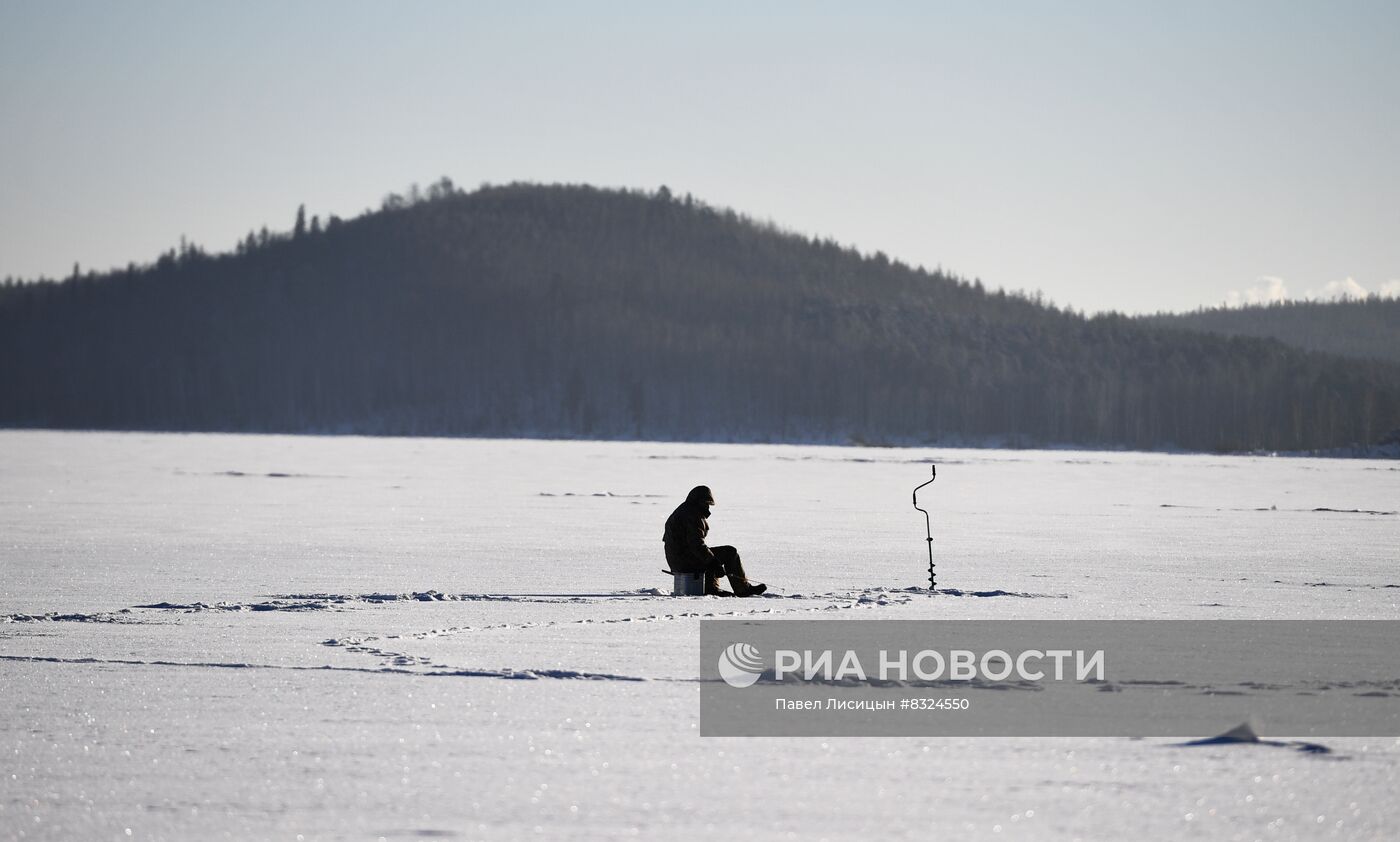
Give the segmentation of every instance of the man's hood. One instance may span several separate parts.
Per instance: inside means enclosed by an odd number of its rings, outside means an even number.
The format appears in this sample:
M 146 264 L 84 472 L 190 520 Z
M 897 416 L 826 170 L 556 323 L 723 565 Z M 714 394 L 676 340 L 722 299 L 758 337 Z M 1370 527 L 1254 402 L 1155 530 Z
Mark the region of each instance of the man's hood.
M 690 491 L 686 499 L 687 503 L 706 509 L 708 514 L 708 508 L 716 504 L 709 487 L 701 485 L 694 488 Z

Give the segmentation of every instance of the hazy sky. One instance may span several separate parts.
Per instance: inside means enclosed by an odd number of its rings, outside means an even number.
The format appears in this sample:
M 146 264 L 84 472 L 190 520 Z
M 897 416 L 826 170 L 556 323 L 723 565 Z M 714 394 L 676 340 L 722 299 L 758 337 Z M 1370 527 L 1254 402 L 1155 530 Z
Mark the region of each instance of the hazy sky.
M 788 3 L 85 2 L 0 0 L 0 274 L 29 277 L 150 260 L 182 236 L 220 251 L 256 226 L 287 229 L 300 202 L 312 213 L 355 215 L 391 192 L 447 175 L 463 186 L 521 180 L 654 188 L 662 184 L 794 229 L 983 279 L 989 285 L 1034 290 L 1081 309 L 1184 309 L 1237 297 L 1314 294 L 1346 287 L 1400 290 L 1400 2 L 1318 2 Z

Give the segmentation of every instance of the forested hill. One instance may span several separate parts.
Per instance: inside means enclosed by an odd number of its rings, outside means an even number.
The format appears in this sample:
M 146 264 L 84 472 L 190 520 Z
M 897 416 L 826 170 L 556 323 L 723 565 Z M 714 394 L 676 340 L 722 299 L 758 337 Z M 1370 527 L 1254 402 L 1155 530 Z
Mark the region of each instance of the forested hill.
M 1368 298 L 1329 302 L 1307 301 L 1291 301 L 1239 308 L 1215 308 L 1180 314 L 1161 314 L 1144 317 L 1145 321 L 1158 325 L 1206 331 L 1229 336 L 1269 337 L 1300 348 L 1354 357 L 1380 359 L 1400 363 L 1400 298 Z
M 250 235 L 234 254 L 211 256 L 192 246 L 164 255 L 155 264 L 58 282 L 7 284 L 0 293 L 0 423 L 19 426 L 774 441 L 1078 443 L 1084 445 L 1236 450 L 1322 448 L 1374 441 L 1400 425 L 1400 367 L 1301 352 L 1274 341 L 1219 337 L 1155 327 L 1120 316 L 1085 318 L 962 280 L 795 235 L 685 198 L 579 187 L 513 185 L 462 193 L 443 182 L 421 197 L 391 197 L 380 210 L 346 222 L 298 224 L 291 233 Z

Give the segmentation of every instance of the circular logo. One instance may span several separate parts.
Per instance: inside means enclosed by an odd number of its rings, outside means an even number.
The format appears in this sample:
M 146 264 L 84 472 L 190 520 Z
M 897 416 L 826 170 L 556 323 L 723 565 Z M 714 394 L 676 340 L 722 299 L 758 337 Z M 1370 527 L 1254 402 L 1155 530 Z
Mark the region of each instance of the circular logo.
M 763 670 L 762 659 L 757 649 L 748 643 L 732 643 L 722 651 L 718 660 L 718 671 L 725 682 L 734 688 L 746 688 L 757 682 Z

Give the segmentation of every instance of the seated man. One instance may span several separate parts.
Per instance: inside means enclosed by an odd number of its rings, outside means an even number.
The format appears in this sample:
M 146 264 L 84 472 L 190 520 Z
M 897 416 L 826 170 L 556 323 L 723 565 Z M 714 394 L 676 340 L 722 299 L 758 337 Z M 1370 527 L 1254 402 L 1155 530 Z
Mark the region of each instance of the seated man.
M 711 506 L 716 505 L 708 486 L 698 486 L 690 491 L 686 500 L 667 519 L 663 538 L 666 559 L 673 573 L 705 573 L 704 593 L 708 595 L 747 597 L 764 593 L 767 588 L 763 583 L 750 583 L 746 577 L 737 551 L 733 546 L 708 547 L 705 543 Z M 728 576 L 733 592 L 721 590 L 715 580 L 720 576 Z

